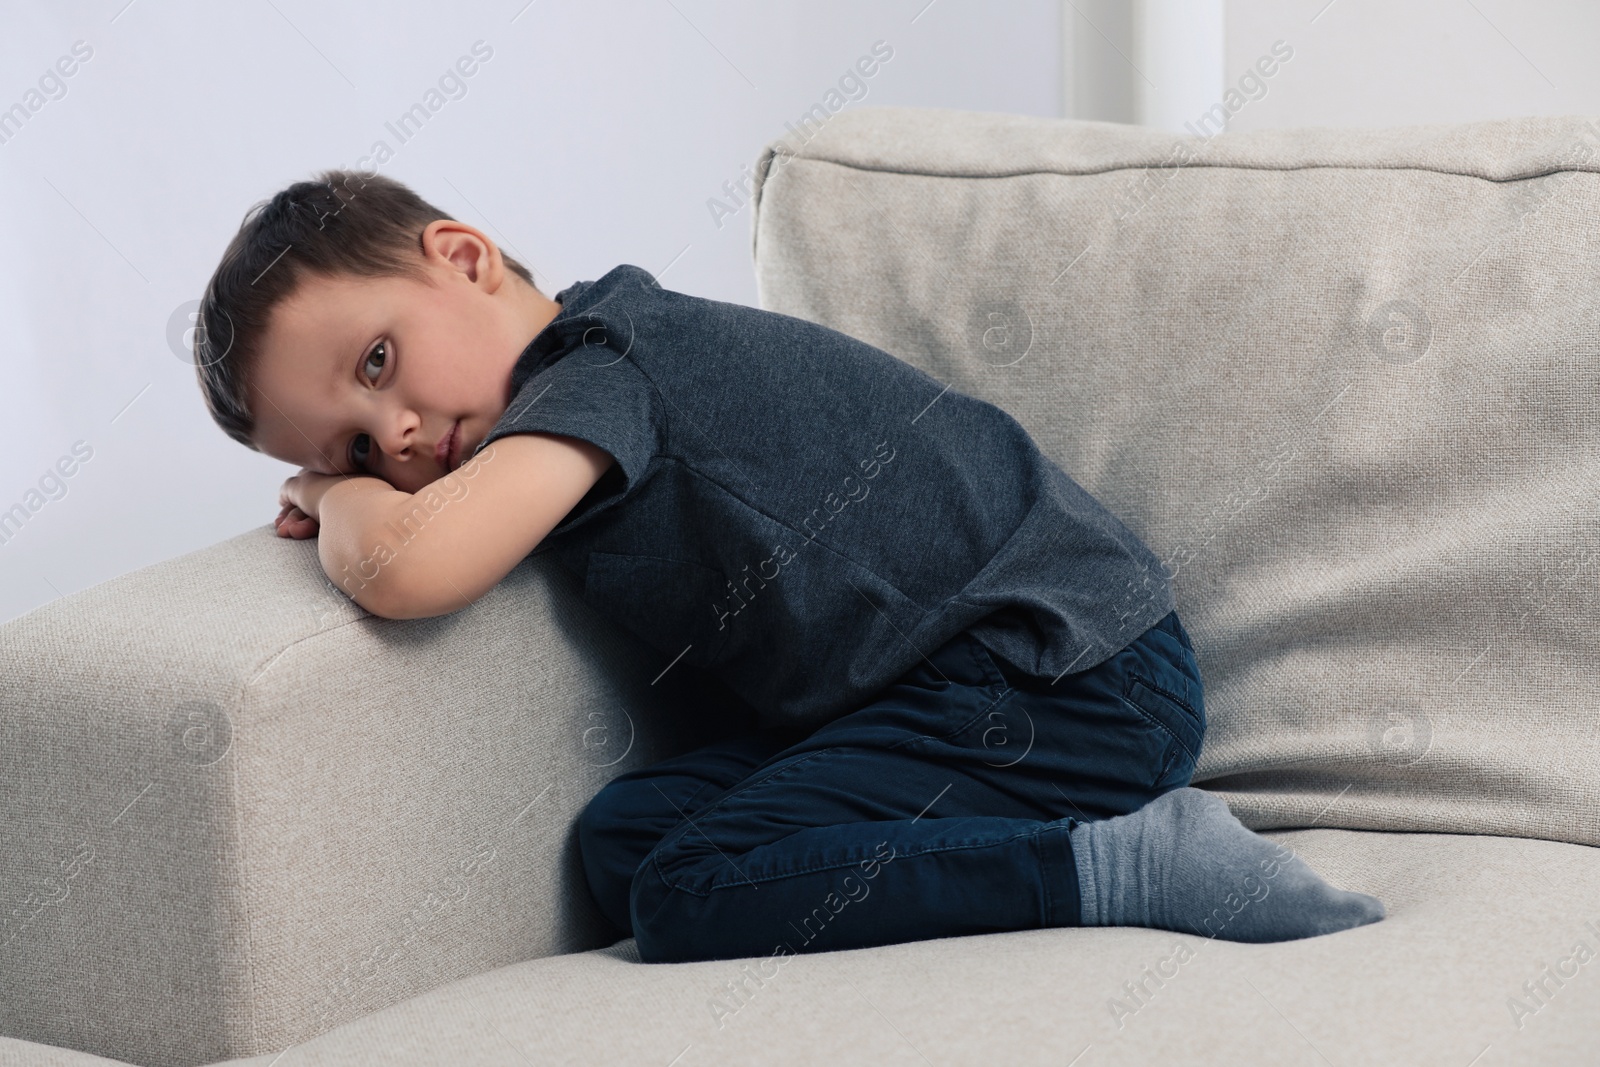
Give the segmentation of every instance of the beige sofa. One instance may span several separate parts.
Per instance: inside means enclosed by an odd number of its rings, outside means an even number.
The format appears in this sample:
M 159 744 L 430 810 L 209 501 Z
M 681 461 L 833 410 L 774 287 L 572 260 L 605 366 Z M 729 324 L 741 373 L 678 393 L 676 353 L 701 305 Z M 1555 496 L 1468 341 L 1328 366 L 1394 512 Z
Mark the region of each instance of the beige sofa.
M 1015 414 L 1049 454 L 1167 560 L 1207 685 L 1209 732 L 1194 783 L 1222 795 L 1246 824 L 1292 847 L 1334 883 L 1382 898 L 1385 922 L 1291 944 L 1243 945 L 1146 929 L 1040 929 L 802 956 L 650 966 L 606 932 L 576 864 L 574 819 L 604 781 L 739 726 L 685 715 L 697 695 L 650 686 L 659 658 L 582 604 L 581 584 L 532 559 L 467 611 L 414 622 L 367 617 L 322 578 L 313 544 L 278 541 L 267 527 L 64 598 L 0 628 L 0 1034 L 0 1063 L 267 1064 L 425 1063 L 704 1064 L 1591 1064 L 1600 1062 L 1600 200 L 1600 127 L 1575 116 L 1377 130 L 1304 129 L 1196 138 L 1116 125 L 969 112 L 868 107 L 835 115 L 806 144 L 767 145 L 750 214 L 761 305 L 843 329 Z

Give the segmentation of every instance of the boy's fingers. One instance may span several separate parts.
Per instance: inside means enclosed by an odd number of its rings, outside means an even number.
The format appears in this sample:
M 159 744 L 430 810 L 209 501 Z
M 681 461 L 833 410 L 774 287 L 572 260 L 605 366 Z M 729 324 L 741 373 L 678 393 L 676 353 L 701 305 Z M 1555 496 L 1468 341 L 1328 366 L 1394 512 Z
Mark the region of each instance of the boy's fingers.
M 320 523 L 308 516 L 296 506 L 290 505 L 275 519 L 274 524 L 279 536 L 285 536 L 297 539 L 304 539 L 317 535 Z

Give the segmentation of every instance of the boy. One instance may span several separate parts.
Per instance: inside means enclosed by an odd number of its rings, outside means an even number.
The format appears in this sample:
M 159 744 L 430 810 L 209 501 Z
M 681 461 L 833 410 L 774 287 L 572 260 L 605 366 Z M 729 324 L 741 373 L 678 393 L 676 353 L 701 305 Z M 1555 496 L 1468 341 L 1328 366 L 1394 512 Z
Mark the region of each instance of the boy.
M 1201 677 L 1161 565 L 1139 539 L 1045 456 L 1012 417 L 859 340 L 799 318 L 676 293 L 629 264 L 546 298 L 493 242 L 387 178 L 330 170 L 251 209 L 207 287 L 195 346 L 200 383 L 213 418 L 238 442 L 304 468 L 282 486 L 279 535 L 318 538 L 325 573 L 371 613 L 412 619 L 466 608 L 531 552 L 547 552 L 584 582 L 584 599 L 659 652 L 659 670 L 705 671 L 754 709 L 750 732 L 614 778 L 592 799 L 578 822 L 584 870 L 599 907 L 650 963 L 842 948 L 1040 926 L 1139 925 L 1258 943 L 1314 936 L 1382 919 L 1379 900 L 1328 886 L 1299 858 L 1242 827 L 1219 798 L 1189 786 L 1205 730 Z

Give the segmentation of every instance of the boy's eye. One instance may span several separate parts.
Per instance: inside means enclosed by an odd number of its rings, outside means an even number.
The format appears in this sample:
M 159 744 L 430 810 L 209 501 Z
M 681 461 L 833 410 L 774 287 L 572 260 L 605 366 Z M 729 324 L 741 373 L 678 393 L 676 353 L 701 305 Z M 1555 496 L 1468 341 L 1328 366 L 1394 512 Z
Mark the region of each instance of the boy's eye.
M 378 369 L 378 375 L 370 377 L 369 380 L 376 382 L 376 377 L 381 375 L 383 366 L 387 358 L 386 341 L 380 341 L 369 353 L 363 363 L 363 372 L 375 361 Z
M 364 359 L 362 367 L 364 373 L 371 367 L 376 366 L 376 373 L 369 375 L 369 381 L 375 383 L 382 373 L 387 360 L 387 341 L 379 341 Z M 357 469 L 364 469 L 371 450 L 370 436 L 363 433 L 353 437 L 350 447 L 350 460 Z

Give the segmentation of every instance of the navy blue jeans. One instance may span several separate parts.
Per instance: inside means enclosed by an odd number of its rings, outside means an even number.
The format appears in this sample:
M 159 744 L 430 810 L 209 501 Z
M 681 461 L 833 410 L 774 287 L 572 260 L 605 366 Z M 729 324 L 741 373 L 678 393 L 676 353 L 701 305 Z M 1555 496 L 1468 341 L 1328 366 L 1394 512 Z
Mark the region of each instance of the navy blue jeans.
M 1081 923 L 1077 871 L 1067 834 L 1080 822 L 1126 814 L 1191 780 L 1205 731 L 1202 682 L 1189 638 L 1174 611 L 1103 664 L 1053 681 L 1019 673 L 963 631 L 878 695 L 872 703 L 804 735 L 765 731 L 721 741 L 613 779 L 595 795 L 579 819 L 579 840 L 586 877 L 600 909 L 623 934 L 631 933 L 645 962 L 677 962 L 844 949 L 941 937 Z

